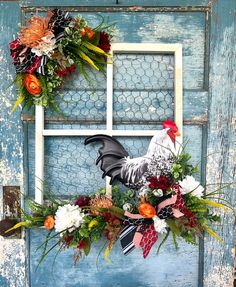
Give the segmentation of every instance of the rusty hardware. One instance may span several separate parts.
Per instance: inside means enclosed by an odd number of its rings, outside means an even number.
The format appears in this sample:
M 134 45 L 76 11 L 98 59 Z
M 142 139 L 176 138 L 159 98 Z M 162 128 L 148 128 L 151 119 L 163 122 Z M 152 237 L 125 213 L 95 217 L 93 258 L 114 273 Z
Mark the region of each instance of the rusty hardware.
M 21 238 L 21 230 L 20 228 L 16 230 L 7 233 L 4 232 L 9 229 L 15 225 L 20 217 L 20 209 L 21 205 L 20 194 L 20 187 L 18 186 L 3 186 L 3 215 L 4 219 L 0 222 L 0 235 L 6 237 L 17 238 Z

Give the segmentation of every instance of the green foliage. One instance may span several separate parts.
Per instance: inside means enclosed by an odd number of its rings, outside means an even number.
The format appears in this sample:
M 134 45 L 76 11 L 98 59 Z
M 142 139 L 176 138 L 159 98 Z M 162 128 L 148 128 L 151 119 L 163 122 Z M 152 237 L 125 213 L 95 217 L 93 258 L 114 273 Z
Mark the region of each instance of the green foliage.
M 79 15 L 73 19 L 65 29 L 64 32 L 64 37 L 56 44 L 51 52 L 50 57 L 47 56 L 47 61 L 44 67 L 45 69 L 45 75 L 40 74 L 36 71 L 34 71 L 35 76 L 39 79 L 42 89 L 41 95 L 33 96 L 26 89 L 24 82 L 25 73 L 18 73 L 16 79 L 19 95 L 12 109 L 12 112 L 23 100 L 25 106 L 29 109 L 35 105 L 40 105 L 51 108 L 56 112 L 64 116 L 56 103 L 55 98 L 58 94 L 58 89 L 62 86 L 66 79 L 65 74 L 68 75 L 71 73 L 70 66 L 75 64 L 78 70 L 84 77 L 90 87 L 95 86 L 90 79 L 89 74 L 85 71 L 85 67 L 88 66 L 100 71 L 104 71 L 104 67 L 107 63 L 106 58 L 110 56 L 98 47 L 100 39 L 100 32 L 105 32 L 109 36 L 109 40 L 111 40 L 113 32 L 112 27 L 114 25 L 107 25 L 103 16 L 99 25 L 93 29 L 88 24 L 83 17 Z M 86 34 L 92 29 L 91 35 Z M 62 71 L 67 72 L 63 74 L 58 74 Z
M 137 205 L 139 200 L 138 199 L 136 195 L 136 191 L 132 190 L 121 191 L 119 186 L 116 185 L 112 187 L 112 200 L 115 206 L 122 208 L 125 203 L 130 203 L 132 207 L 132 211 L 133 213 L 137 212 Z
M 172 172 L 174 179 L 177 183 L 178 180 L 183 180 L 184 177 L 188 175 L 192 175 L 198 172 L 198 167 L 196 166 L 194 166 L 190 163 L 191 157 L 189 154 L 183 151 L 176 157 L 175 162 L 172 167 Z
M 190 230 L 187 230 L 182 232 L 181 235 L 187 243 L 195 245 L 197 245 L 196 237 L 194 229 Z

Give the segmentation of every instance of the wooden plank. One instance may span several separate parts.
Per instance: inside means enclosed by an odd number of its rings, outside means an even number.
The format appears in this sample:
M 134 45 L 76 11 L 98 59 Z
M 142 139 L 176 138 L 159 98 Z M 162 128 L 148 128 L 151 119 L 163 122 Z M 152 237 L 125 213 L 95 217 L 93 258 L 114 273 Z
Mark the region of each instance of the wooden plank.
M 146 1 L 140 0 L 98 0 L 94 1 L 90 0 L 81 0 L 77 1 L 71 0 L 63 0 L 59 2 L 60 6 L 116 6 L 114 7 L 124 6 L 174 6 L 172 7 L 179 6 L 188 7 L 209 6 L 211 1 L 207 0 L 153 0 L 144 0 Z M 55 5 L 55 1 L 51 0 L 24 0 L 20 2 L 22 2 L 22 6 L 53 6 Z
M 236 4 L 235 0 L 228 0 L 227 3 L 223 0 L 213 1 L 213 6 L 211 30 L 210 83 L 209 118 L 208 145 L 207 172 L 207 184 L 214 184 L 211 189 L 209 185 L 208 192 L 216 188 L 216 183 L 235 182 L 235 166 L 236 160 L 235 137 L 235 133 L 236 95 L 234 86 L 236 75 L 236 62 L 235 58 L 236 34 L 235 18 Z M 233 286 L 234 246 L 235 242 L 234 221 L 234 214 L 231 212 L 226 213 L 220 212 L 222 219 L 222 223 L 216 230 L 225 243 L 221 244 L 214 239 L 208 237 L 205 242 L 205 252 L 204 254 L 205 262 L 204 287 L 229 287 Z M 236 198 L 235 184 L 224 190 L 224 197 L 235 206 Z
M 22 126 L 20 116 L 20 111 L 18 108 L 12 115 L 10 112 L 12 105 L 12 100 L 16 98 L 16 92 L 13 86 L 9 87 L 15 76 L 15 70 L 12 64 L 12 59 L 10 56 L 8 43 L 12 41 L 18 30 L 18 24 L 20 21 L 20 11 L 18 1 L 0 1 L 0 79 L 0 105 L 1 109 L 0 122 L 0 136 L 1 140 L 0 149 L 1 156 L 0 157 L 0 218 L 3 218 L 3 191 L 2 186 L 20 186 L 21 191 L 23 192 L 23 137 Z M 26 277 L 26 258 L 25 254 L 26 246 L 24 239 L 5 239 L 0 236 L 0 286 L 12 286 L 23 287 L 27 286 Z
M 109 12 L 99 13 L 101 15 L 109 18 L 109 23 L 116 23 L 116 35 L 113 41 L 116 42 L 141 43 L 171 44 L 180 43 L 183 47 L 183 67 L 184 89 L 192 89 L 200 91 L 205 89 L 205 84 L 208 79 L 204 72 L 205 64 L 205 60 L 208 56 L 208 51 L 205 46 L 206 36 L 207 38 L 208 23 L 206 20 L 206 12 L 185 12 L 167 13 L 149 12 L 151 13 L 141 12 L 134 13 L 126 12 Z M 81 13 L 92 26 L 96 26 L 102 18 L 98 17 L 96 12 Z

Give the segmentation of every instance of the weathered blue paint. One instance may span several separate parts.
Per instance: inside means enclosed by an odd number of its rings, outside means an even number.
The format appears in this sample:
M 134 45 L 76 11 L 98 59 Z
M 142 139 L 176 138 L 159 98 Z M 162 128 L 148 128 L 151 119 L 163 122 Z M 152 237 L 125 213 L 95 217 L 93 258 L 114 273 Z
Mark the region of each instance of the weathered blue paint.
M 207 165 L 207 184 L 218 182 L 226 183 L 235 181 L 235 166 L 236 162 L 235 135 L 236 127 L 235 123 L 236 115 L 236 94 L 235 90 L 236 68 L 235 50 L 236 42 L 236 19 L 235 15 L 236 7 L 236 2 L 232 0 L 226 1 L 214 1 L 213 6 L 211 25 L 211 33 L 210 48 L 211 52 L 210 63 L 210 92 L 209 111 L 208 140 L 208 153 L 209 155 Z M 228 287 L 233 286 L 233 270 L 235 254 L 234 248 L 235 240 L 234 216 L 232 212 L 222 213 L 222 226 L 218 227 L 218 233 L 224 241 L 224 244 L 220 244 L 211 238 L 207 238 L 205 245 L 205 263 L 204 286 L 211 287 L 213 286 L 218 287 L 223 286 Z M 236 198 L 235 184 L 224 190 L 224 197 L 235 206 Z M 208 190 L 215 189 L 215 185 Z
M 206 148 L 206 123 L 209 118 L 208 154 L 213 154 L 207 158 L 207 183 L 218 181 L 231 181 L 234 175 L 235 159 L 234 141 L 235 137 L 233 123 L 235 119 L 235 94 L 232 85 L 236 70 L 232 47 L 235 47 L 235 27 L 233 18 L 236 4 L 231 0 L 214 2 L 211 22 L 210 101 L 208 101 L 208 41 L 209 20 L 207 16 L 212 7 L 208 0 L 167 0 L 129 1 L 119 0 L 119 5 L 115 5 L 115 0 L 103 1 L 88 1 L 62 0 L 59 5 L 72 7 L 79 10 L 83 5 L 83 15 L 92 23 L 97 21 L 92 10 L 94 6 L 102 6 L 95 11 L 103 10 L 103 15 L 108 15 L 111 21 L 116 21 L 119 32 L 116 41 L 131 42 L 182 43 L 184 50 L 184 117 L 185 123 L 184 134 L 191 139 L 188 148 L 196 163 L 201 157 L 202 171 L 201 178 L 204 179 Z M 200 287 L 203 280 L 199 275 L 204 268 L 204 286 L 228 287 L 232 286 L 233 246 L 232 218 L 231 213 L 229 216 L 223 215 L 224 227 L 219 233 L 227 244 L 220 246 L 215 240 L 208 238 L 204 245 L 205 253 L 203 253 L 202 243 L 200 249 L 181 243 L 179 251 L 175 251 L 170 239 L 157 258 L 154 250 L 147 260 L 143 261 L 140 253 L 134 253 L 128 257 L 123 257 L 118 243 L 111 254 L 114 263 L 110 266 L 101 257 L 99 270 L 96 269 L 95 262 L 101 243 L 94 247 L 89 257 L 74 268 L 71 251 L 60 254 L 54 266 L 54 271 L 50 273 L 50 267 L 53 261 L 53 254 L 49 256 L 37 272 L 34 271 L 40 256 L 33 251 L 43 242 L 44 231 L 32 231 L 29 236 L 30 280 L 31 287 L 50 286 L 80 286 L 88 287 L 131 286 L 147 287 L 152 286 Z M 24 123 L 25 141 L 25 175 L 23 183 L 22 169 L 23 165 L 22 132 L 19 112 L 9 115 L 10 106 L 16 93 L 12 88 L 7 93 L 6 88 L 14 72 L 7 46 L 16 32 L 20 9 L 17 2 L 0 2 L 0 41 L 1 55 L 0 72 L 8 76 L 0 83 L 1 125 L 1 165 L 0 184 L 25 185 L 29 192 L 33 195 L 34 157 L 34 124 Z M 94 165 L 95 154 L 90 147 L 82 147 L 80 138 L 47 138 L 46 143 L 46 162 L 47 184 L 57 193 L 60 189 L 64 195 L 84 191 L 89 192 L 88 186 L 95 189 L 103 184 L 100 178 L 100 172 Z M 11 240 L 7 239 L 0 242 L 0 287 L 27 287 L 25 254 L 27 254 L 24 240 Z M 105 113 L 105 93 L 101 91 L 94 97 L 99 96 L 100 102 L 95 103 L 92 96 L 84 95 L 85 106 L 81 105 L 80 110 L 74 107 L 73 112 L 76 117 L 89 116 L 89 111 L 96 115 L 102 123 Z M 131 139 L 121 139 L 134 157 L 144 153 L 148 143 L 148 138 L 135 140 Z M 20 2 L 24 14 L 27 9 L 36 6 L 54 6 L 59 4 L 52 0 L 25 0 Z M 130 12 L 138 9 L 129 6 L 152 6 L 153 10 L 144 8 L 139 12 Z M 235 191 L 227 190 L 231 201 L 235 203 Z M 50 123 L 48 127 L 52 128 L 69 127 L 65 124 L 57 125 Z M 73 89 L 78 90 L 82 87 L 76 85 L 77 81 L 73 81 Z M 89 159 L 80 159 L 85 150 Z M 98 79 L 102 90 L 104 81 L 102 77 Z M 89 177 L 84 179 L 84 174 L 90 170 Z M 82 128 L 91 128 L 87 122 Z M 68 91 L 62 95 L 70 98 Z M 157 128 L 149 123 L 148 128 Z M 109 5 L 113 6 L 116 10 L 109 9 Z M 96 182 L 97 186 L 87 183 Z M 127 6 L 123 11 L 121 6 Z M 220 153 L 214 154 L 217 149 Z M 121 7 L 120 12 L 116 7 Z
M 5 277 L 4 279 L 4 277 L 0 275 L 0 286 L 3 287 L 7 287 L 7 281 Z
M 12 65 L 12 60 L 9 54 L 8 43 L 12 40 L 18 29 L 17 25 L 20 20 L 20 12 L 19 3 L 14 1 L 8 2 L 0 1 L 0 79 L 0 105 L 1 109 L 0 116 L 0 136 L 1 140 L 0 145 L 0 218 L 2 218 L 3 211 L 2 208 L 2 186 L 7 185 L 15 185 L 23 187 L 23 141 L 22 124 L 20 118 L 20 114 L 19 110 L 11 116 L 10 114 L 10 110 L 15 99 L 16 93 L 15 88 L 12 87 L 8 88 L 13 80 L 14 68 Z M 23 287 L 27 285 L 25 265 L 26 265 L 25 259 L 26 255 L 25 241 L 22 239 L 6 239 L 0 238 L 0 287 Z M 23 193 L 23 188 L 20 189 Z
M 182 6 L 184 7 L 189 6 L 189 8 L 196 6 L 196 7 L 200 6 L 201 7 L 208 6 L 210 2 L 210 0 L 158 0 L 134 0 L 136 1 L 130 0 L 118 0 L 118 5 L 116 0 L 95 0 L 97 1 L 89 0 L 80 0 L 76 1 L 72 0 L 65 0 L 59 1 L 61 2 L 56 4 L 54 0 L 23 0 L 21 4 L 25 7 L 38 6 L 73 6 L 79 7 L 82 6 L 109 6 L 113 7 L 126 6 L 152 6 L 156 7 L 161 6 L 165 7 L 166 6 L 173 6 L 175 7 Z

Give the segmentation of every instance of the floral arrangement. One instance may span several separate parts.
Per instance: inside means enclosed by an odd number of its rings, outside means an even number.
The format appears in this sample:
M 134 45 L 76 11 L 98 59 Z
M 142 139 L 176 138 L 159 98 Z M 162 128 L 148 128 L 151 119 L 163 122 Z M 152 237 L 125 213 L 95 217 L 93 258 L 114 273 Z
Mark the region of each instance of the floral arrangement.
M 112 36 L 112 26 L 106 25 L 103 20 L 96 28 L 91 28 L 85 20 L 80 15 L 76 17 L 72 18 L 68 13 L 58 9 L 55 9 L 48 12 L 46 17 L 35 15 L 28 20 L 27 26 L 21 28 L 19 34 L 19 38 L 10 43 L 10 51 L 16 71 L 16 82 L 18 86 L 19 95 L 12 110 L 13 112 L 16 107 L 24 101 L 24 105 L 28 108 L 36 104 L 46 107 L 50 106 L 59 111 L 55 101 L 56 90 L 61 87 L 68 77 L 77 70 L 83 75 L 88 82 L 90 82 L 89 76 L 85 69 L 86 65 L 98 71 L 103 71 L 110 49 L 110 43 Z
M 212 212 L 212 207 L 226 209 L 226 205 L 213 200 L 218 191 L 204 194 L 204 187 L 194 177 L 198 169 L 190 163 L 191 156 L 182 149 L 177 155 L 173 154 L 167 165 L 166 163 L 161 166 L 159 157 L 158 173 L 154 168 L 155 173 L 149 173 L 146 177 L 142 187 L 136 190 L 130 189 L 123 191 L 115 184 L 112 188 L 112 196 L 106 195 L 105 189 L 100 189 L 97 193 L 89 195 L 81 195 L 70 202 L 56 199 L 49 194 L 46 203 L 42 205 L 28 199 L 28 203 L 31 213 L 29 214 L 23 211 L 23 220 L 12 227 L 9 231 L 24 226 L 29 228 L 36 227 L 43 227 L 50 231 L 43 245 L 42 259 L 55 247 L 59 246 L 59 251 L 69 248 L 75 248 L 75 262 L 80 258 L 89 255 L 91 244 L 102 239 L 106 242 L 104 256 L 109 261 L 109 254 L 116 241 L 120 241 L 125 256 L 135 249 L 142 248 L 143 258 L 147 257 L 153 245 L 157 242 L 160 248 L 171 233 L 174 245 L 178 247 L 177 238 L 182 237 L 186 242 L 194 245 L 198 243 L 197 238 L 204 238 L 205 231 L 219 240 L 222 240 L 211 228 L 212 223 L 220 221 L 220 217 Z M 49 241 L 57 236 L 58 240 L 55 245 L 48 247 Z M 157 239 L 161 234 L 162 240 Z

